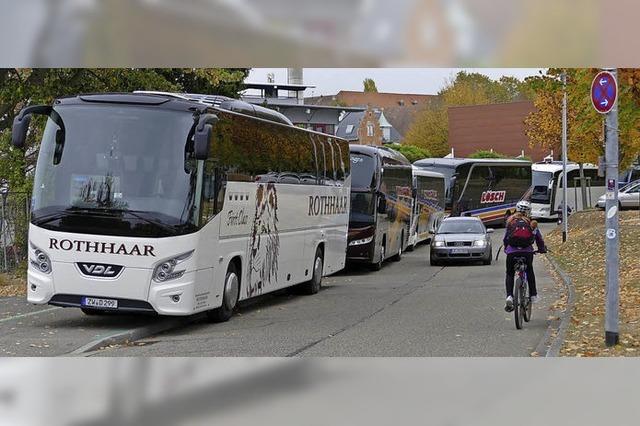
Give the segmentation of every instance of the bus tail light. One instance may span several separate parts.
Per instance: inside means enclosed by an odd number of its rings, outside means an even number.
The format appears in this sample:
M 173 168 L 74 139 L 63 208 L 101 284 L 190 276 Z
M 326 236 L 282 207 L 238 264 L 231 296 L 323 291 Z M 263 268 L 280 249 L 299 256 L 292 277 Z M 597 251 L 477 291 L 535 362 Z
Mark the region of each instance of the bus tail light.
M 166 259 L 160 262 L 155 266 L 153 274 L 153 280 L 160 283 L 179 278 L 183 276 L 186 271 L 185 269 L 175 271 L 176 266 L 190 258 L 195 250 L 191 250 L 191 251 L 181 254 L 172 258 Z

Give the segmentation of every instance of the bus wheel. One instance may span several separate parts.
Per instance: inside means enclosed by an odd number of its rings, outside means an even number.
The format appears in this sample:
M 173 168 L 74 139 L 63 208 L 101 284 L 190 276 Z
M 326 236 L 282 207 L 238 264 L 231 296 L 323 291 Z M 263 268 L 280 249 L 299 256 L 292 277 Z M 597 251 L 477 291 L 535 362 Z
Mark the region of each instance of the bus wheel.
M 324 262 L 322 249 L 318 247 L 315 254 L 313 265 L 312 277 L 311 280 L 300 285 L 300 289 L 303 294 L 312 295 L 318 293 L 321 287 L 322 278 L 323 274 L 323 266 Z
M 378 261 L 374 263 L 370 266 L 373 271 L 380 271 L 382 268 L 385 258 L 385 245 L 384 240 L 381 246 L 379 257 Z
M 404 239 L 404 232 L 401 233 L 401 238 L 400 243 L 397 254 L 392 257 L 392 260 L 395 262 L 400 261 L 402 258 L 402 251 Z
M 234 263 L 230 263 L 225 279 L 225 283 L 223 291 L 223 298 L 222 305 L 218 308 L 207 312 L 207 315 L 210 320 L 214 322 L 223 322 L 227 321 L 231 318 L 239 297 L 239 293 L 240 279 Z

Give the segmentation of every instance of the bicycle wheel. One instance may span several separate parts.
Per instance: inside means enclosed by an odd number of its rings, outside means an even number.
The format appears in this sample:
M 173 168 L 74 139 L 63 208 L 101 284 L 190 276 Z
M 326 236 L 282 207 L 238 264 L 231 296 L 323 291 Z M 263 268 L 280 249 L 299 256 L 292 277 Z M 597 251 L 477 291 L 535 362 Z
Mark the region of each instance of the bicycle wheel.
M 523 305 L 525 308 L 523 309 L 524 315 L 523 317 L 525 322 L 529 322 L 531 318 L 532 310 L 532 304 L 530 300 L 528 288 L 528 283 L 524 281 L 523 286 L 523 291 L 521 292 L 523 295 Z
M 521 304 L 522 282 L 521 278 L 519 276 L 516 280 L 514 287 L 514 314 L 515 324 L 517 329 L 522 329 L 524 317 L 524 313 L 523 311 L 524 305 Z

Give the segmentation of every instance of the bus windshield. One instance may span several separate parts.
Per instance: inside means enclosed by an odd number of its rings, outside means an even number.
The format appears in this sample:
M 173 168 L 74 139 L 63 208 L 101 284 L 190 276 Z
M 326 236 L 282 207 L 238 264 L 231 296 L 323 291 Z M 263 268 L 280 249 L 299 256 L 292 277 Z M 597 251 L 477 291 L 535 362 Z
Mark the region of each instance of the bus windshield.
M 352 180 L 351 182 L 352 188 L 367 189 L 375 188 L 375 179 L 376 163 L 374 158 L 365 154 L 351 153 L 351 174 Z
M 553 178 L 553 174 L 550 172 L 533 171 L 532 176 L 532 187 L 531 202 L 535 203 L 539 203 L 546 204 L 550 203 L 551 197 L 551 189 L 548 187 Z
M 34 184 L 32 220 L 35 225 L 65 232 L 78 232 L 130 236 L 166 236 L 194 232 L 197 224 L 195 185 L 196 180 L 195 161 L 187 159 L 186 146 L 194 121 L 192 112 L 126 105 L 74 105 L 55 107 L 59 118 L 48 120 L 41 143 Z
M 350 223 L 374 223 L 375 204 L 374 202 L 375 198 L 373 193 L 361 192 L 351 192 L 350 217 Z

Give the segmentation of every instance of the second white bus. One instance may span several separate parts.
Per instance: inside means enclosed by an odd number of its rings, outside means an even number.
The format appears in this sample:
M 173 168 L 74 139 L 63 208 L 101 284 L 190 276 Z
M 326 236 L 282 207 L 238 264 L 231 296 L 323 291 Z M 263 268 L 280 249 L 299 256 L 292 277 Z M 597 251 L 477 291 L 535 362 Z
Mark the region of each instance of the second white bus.
M 557 219 L 559 211 L 562 207 L 563 198 L 562 161 L 544 161 L 532 164 L 532 190 L 531 195 L 532 217 L 540 219 Z M 577 163 L 570 162 L 567 166 L 567 193 L 568 197 L 567 204 L 573 211 L 595 207 L 599 197 L 605 193 L 605 179 L 598 176 L 597 166 L 590 164 L 583 164 L 584 175 L 587 180 L 586 187 L 586 204 L 583 206 L 581 187 L 579 179 L 579 167 Z

